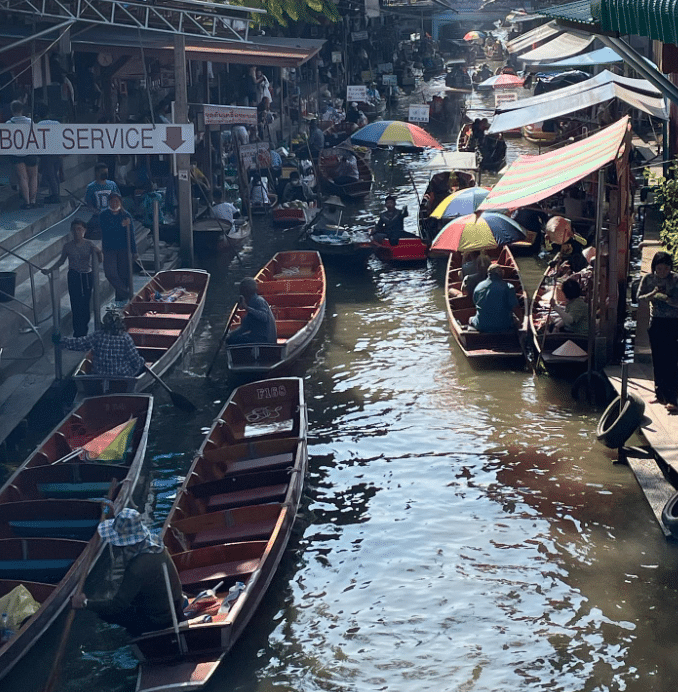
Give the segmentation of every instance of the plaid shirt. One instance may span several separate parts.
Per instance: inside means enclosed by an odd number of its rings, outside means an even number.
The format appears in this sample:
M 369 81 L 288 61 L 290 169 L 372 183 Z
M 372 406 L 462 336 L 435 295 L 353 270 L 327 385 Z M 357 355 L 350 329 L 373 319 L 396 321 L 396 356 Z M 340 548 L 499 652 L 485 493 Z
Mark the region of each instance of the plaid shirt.
M 92 368 L 91 374 L 115 377 L 133 377 L 139 374 L 145 365 L 145 361 L 138 351 L 130 335 L 126 333 L 117 335 L 109 334 L 102 331 L 98 331 L 84 337 L 64 337 L 61 342 L 66 349 L 75 351 L 91 349 L 93 351 Z

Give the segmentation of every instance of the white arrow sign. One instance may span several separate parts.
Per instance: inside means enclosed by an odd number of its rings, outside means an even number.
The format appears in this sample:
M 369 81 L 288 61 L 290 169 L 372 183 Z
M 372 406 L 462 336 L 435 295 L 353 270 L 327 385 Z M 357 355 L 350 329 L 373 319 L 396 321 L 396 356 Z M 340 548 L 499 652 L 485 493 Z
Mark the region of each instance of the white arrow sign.
M 47 154 L 64 155 L 78 153 L 103 154 L 165 154 L 194 153 L 194 128 L 192 124 L 132 124 L 8 124 L 0 124 L 0 154 L 14 155 Z

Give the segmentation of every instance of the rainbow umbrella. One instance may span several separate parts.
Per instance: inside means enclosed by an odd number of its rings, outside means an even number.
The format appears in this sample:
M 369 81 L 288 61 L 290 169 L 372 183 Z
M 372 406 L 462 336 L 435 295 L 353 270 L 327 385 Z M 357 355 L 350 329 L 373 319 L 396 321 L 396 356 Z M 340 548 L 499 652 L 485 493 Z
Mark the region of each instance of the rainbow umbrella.
M 402 121 L 376 121 L 365 126 L 351 135 L 351 141 L 355 144 L 371 147 L 380 146 L 386 146 L 416 148 L 429 148 L 443 149 L 442 145 L 426 131 L 416 125 Z
M 476 30 L 468 31 L 462 39 L 466 41 L 470 41 L 479 39 L 483 39 L 487 36 L 485 32 Z
M 449 195 L 439 203 L 430 215 L 431 218 L 442 219 L 452 219 L 456 217 L 473 213 L 490 192 L 489 188 L 475 186 L 458 190 Z
M 503 214 L 496 212 L 484 212 L 480 214 L 469 214 L 450 221 L 441 230 L 433 241 L 430 251 L 449 252 L 462 252 L 494 248 L 525 239 L 526 232 L 519 224 Z
M 480 91 L 485 90 L 504 88 L 513 88 L 522 87 L 524 83 L 524 78 L 510 74 L 500 74 L 492 76 L 476 85 L 476 89 Z
M 97 436 L 82 446 L 87 460 L 110 461 L 119 461 L 125 458 L 129 440 L 134 430 L 137 420 L 135 417 L 128 421 L 117 426 Z

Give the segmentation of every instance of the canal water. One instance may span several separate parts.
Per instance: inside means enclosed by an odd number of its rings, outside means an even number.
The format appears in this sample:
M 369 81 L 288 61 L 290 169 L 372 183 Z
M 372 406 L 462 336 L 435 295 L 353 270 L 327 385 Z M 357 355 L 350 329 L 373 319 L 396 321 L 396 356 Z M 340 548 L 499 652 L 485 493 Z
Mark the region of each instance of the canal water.
M 317 338 L 291 374 L 303 377 L 308 406 L 310 466 L 301 509 L 286 555 L 256 616 L 206 692 L 419 692 L 592 691 L 662 692 L 672 688 L 678 673 L 675 654 L 678 638 L 674 615 L 678 608 L 678 550 L 664 539 L 632 475 L 594 437 L 600 409 L 571 400 L 568 383 L 522 370 L 471 369 L 450 335 L 443 306 L 444 260 L 402 269 L 371 259 L 364 272 L 328 264 L 328 314 Z M 170 373 L 168 383 L 199 406 L 194 416 L 177 411 L 158 387 L 147 457 L 149 490 L 144 500 L 155 527 L 159 529 L 201 439 L 230 393 L 222 357 L 208 380 L 204 377 L 242 277 L 254 274 L 276 251 L 296 248 L 296 232 L 275 230 L 263 223 L 255 225 L 251 245 L 235 259 L 203 257 L 200 264 L 213 273 L 204 319 L 193 349 Z M 65 661 L 60 691 L 128 692 L 134 689 L 136 661 L 121 630 L 101 624 L 91 613 L 78 614 Z M 421 191 L 429 177 L 422 165 L 431 154 L 399 156 L 391 168 L 388 152 L 374 155 L 377 184 L 363 207 L 347 209 L 348 220 L 366 224 L 380 209 L 384 194 L 393 189 L 412 212 L 408 223 L 415 225 L 417 202 L 407 170 Z M 3 692 L 38 690 L 60 635 L 56 626 L 2 687 Z M 527 285 L 533 289 L 544 266 L 535 258 L 520 258 Z M 511 141 L 511 156 L 521 153 Z

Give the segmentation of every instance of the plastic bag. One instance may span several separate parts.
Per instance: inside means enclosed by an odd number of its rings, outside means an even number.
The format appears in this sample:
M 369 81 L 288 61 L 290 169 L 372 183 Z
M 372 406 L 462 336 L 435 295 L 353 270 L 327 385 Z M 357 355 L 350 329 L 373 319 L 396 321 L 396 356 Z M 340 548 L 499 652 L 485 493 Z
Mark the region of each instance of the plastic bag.
M 33 597 L 26 587 L 20 584 L 4 596 L 0 598 L 0 613 L 8 613 L 7 625 L 15 631 L 18 630 L 23 622 L 39 610 L 40 604 Z

